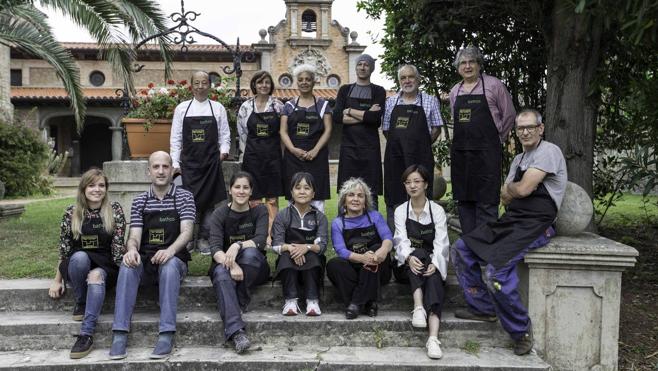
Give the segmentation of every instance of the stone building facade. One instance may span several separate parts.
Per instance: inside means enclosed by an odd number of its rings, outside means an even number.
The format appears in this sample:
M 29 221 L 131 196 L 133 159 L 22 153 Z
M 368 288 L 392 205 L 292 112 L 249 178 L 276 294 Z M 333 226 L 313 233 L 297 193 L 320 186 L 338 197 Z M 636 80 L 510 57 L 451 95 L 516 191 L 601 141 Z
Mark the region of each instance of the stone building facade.
M 81 83 L 87 103 L 87 117 L 82 131 L 78 134 L 69 105 L 69 99 L 53 68 L 43 61 L 12 47 L 9 60 L 3 62 L 0 48 L 0 68 L 10 69 L 10 93 L 15 115 L 31 127 L 41 132 L 44 139 L 53 143 L 58 152 L 69 151 L 70 158 L 61 176 L 75 176 L 92 166 L 102 167 L 102 162 L 124 158 L 121 120 L 124 115 L 118 90 L 123 88 L 123 81 L 113 73 L 109 63 L 98 59 L 98 49 L 95 43 L 63 43 L 74 56 L 80 69 Z M 291 71 L 297 64 L 308 63 L 315 65 L 319 71 L 316 83 L 315 95 L 330 99 L 334 98 L 340 85 L 355 81 L 354 62 L 366 47 L 356 42 L 358 35 L 334 20 L 331 14 L 333 0 L 284 0 L 286 7 L 286 17 L 275 25 L 259 31 L 261 41 L 241 48 L 246 53 L 241 62 L 243 75 L 240 81 L 243 95 L 249 95 L 248 82 L 257 70 L 266 70 L 272 74 L 277 88 L 274 95 L 285 100 L 297 96 Z M 233 68 L 232 52 L 221 45 L 192 44 L 184 54 L 174 46 L 173 67 L 173 80 L 189 80 L 193 71 L 202 70 L 210 72 L 212 76 L 224 76 L 223 67 Z M 164 69 L 157 48 L 147 44 L 139 49 L 137 63 L 144 66 L 135 76 L 135 86 L 142 89 L 149 84 L 164 85 Z M 339 129 L 331 137 L 332 157 L 337 158 Z M 2 100 L 3 86 L 0 80 L 0 100 L 8 104 L 7 99 Z M 203 31 L 214 33 L 212 29 Z

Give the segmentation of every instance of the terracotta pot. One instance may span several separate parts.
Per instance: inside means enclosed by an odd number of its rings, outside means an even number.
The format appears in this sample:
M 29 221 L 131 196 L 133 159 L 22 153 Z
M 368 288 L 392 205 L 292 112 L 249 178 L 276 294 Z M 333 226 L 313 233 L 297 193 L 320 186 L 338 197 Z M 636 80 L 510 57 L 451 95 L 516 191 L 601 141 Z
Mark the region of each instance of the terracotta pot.
M 152 153 L 159 150 L 169 152 L 170 148 L 170 142 L 171 120 L 153 120 L 152 127 L 147 130 L 144 127 L 146 120 L 137 118 L 123 118 L 122 123 L 126 129 L 128 144 L 130 151 L 130 159 L 148 158 Z

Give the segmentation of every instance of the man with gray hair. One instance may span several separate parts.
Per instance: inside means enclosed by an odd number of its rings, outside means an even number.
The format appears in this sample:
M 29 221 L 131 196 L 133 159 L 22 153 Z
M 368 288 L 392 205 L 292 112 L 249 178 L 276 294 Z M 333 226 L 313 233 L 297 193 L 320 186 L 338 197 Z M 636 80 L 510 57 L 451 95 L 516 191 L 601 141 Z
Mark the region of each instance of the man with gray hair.
M 337 185 L 339 191 L 343 183 L 352 177 L 362 178 L 372 191 L 373 209 L 377 210 L 377 197 L 382 193 L 382 174 L 380 141 L 378 133 L 386 97 L 386 93 L 383 87 L 371 83 L 370 78 L 375 66 L 375 60 L 369 54 L 363 54 L 357 57 L 355 70 L 357 78 L 355 83 L 341 86 L 338 92 L 332 117 L 335 124 L 342 124 L 342 137 L 340 151 Z
M 497 316 L 502 326 L 515 341 L 514 354 L 521 355 L 529 353 L 534 345 L 531 321 L 518 291 L 519 278 L 517 272 L 517 265 L 529 251 L 546 245 L 555 234 L 553 225 L 566 190 L 567 180 L 567 171 L 565 159 L 559 147 L 543 139 L 544 126 L 538 111 L 526 108 L 517 115 L 515 131 L 523 147 L 523 152 L 514 158 L 508 175 L 501 189 L 501 200 L 506 207 L 506 211 L 499 220 L 481 225 L 455 242 L 451 252 L 457 278 L 463 291 L 467 307 L 455 310 L 455 316 L 459 318 L 494 322 Z
M 479 49 L 473 46 L 469 46 L 458 51 L 454 64 L 463 80 L 452 88 L 449 95 L 454 125 L 451 152 L 451 177 L 453 198 L 457 203 L 462 234 L 466 234 L 482 224 L 495 221 L 498 217 L 502 164 L 502 145 L 506 140 L 514 123 L 515 111 L 510 94 L 499 79 L 482 73 L 483 58 Z
M 384 191 L 387 208 L 387 222 L 390 228 L 394 231 L 394 209 L 408 199 L 401 177 L 404 171 L 411 165 L 423 165 L 432 175 L 434 171 L 434 160 L 431 147 L 433 142 L 440 136 L 440 127 L 443 123 L 441 118 L 439 101 L 436 97 L 419 91 L 420 77 L 417 69 L 414 65 L 408 64 L 400 67 L 397 72 L 400 89 L 399 93 L 387 99 L 382 125 L 382 130 L 387 138 L 384 162 Z M 431 198 L 433 185 L 431 181 L 427 190 Z

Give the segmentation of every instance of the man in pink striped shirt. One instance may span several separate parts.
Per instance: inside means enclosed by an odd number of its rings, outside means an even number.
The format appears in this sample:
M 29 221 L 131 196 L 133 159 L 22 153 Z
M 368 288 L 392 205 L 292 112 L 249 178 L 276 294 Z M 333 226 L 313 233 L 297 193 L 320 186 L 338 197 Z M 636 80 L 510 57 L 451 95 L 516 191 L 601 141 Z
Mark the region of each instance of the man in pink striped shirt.
M 482 73 L 483 58 L 479 49 L 473 46 L 469 46 L 458 51 L 454 64 L 463 80 L 452 88 L 449 95 L 454 125 L 451 152 L 451 175 L 453 198 L 457 202 L 462 234 L 467 233 L 484 223 L 497 220 L 500 195 L 502 163 L 502 145 L 506 140 L 513 125 L 516 113 L 511 97 L 507 89 L 499 79 Z

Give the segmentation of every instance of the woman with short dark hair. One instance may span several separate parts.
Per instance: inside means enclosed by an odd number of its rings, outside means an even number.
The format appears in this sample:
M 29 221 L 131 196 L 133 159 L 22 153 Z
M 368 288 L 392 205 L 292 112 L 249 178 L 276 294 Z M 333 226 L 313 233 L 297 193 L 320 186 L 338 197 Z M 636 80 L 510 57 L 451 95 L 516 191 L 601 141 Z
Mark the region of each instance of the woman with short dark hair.
M 412 165 L 403 172 L 401 181 L 405 187 L 409 200 L 396 208 L 395 213 L 395 246 L 398 265 L 403 267 L 404 272 L 410 283 L 414 304 L 414 308 L 412 312 L 412 327 L 425 328 L 429 326 L 429 337 L 426 344 L 427 354 L 430 358 L 438 359 L 442 357 L 438 334 L 443 300 L 449 250 L 446 216 L 442 207 L 427 198 L 426 193 L 428 185 L 431 180 L 429 171 L 423 165 Z
M 251 298 L 249 291 L 252 287 L 266 282 L 269 278 L 269 268 L 265 255 L 265 246 L 267 234 L 267 210 L 262 204 L 251 208 L 249 201 L 252 195 L 253 179 L 249 173 L 239 171 L 231 178 L 229 191 L 231 202 L 218 208 L 213 212 L 210 225 L 210 244 L 212 261 L 209 273 L 217 298 L 217 302 L 224 327 L 225 340 L 233 341 L 237 354 L 246 351 L 251 345 L 245 331 L 246 326 L 240 315 L 246 310 Z
M 254 178 L 254 184 L 251 200 L 252 206 L 262 203 L 263 198 L 265 198 L 269 216 L 268 225 L 268 232 L 278 211 L 278 197 L 283 195 L 281 140 L 279 135 L 280 121 L 280 115 L 283 108 L 283 103 L 271 95 L 274 89 L 274 83 L 271 75 L 265 71 L 257 71 L 250 81 L 250 87 L 254 97 L 248 99 L 240 107 L 237 118 L 237 125 L 242 163 L 242 170 L 251 173 Z M 270 241 L 268 233 L 268 243 Z

